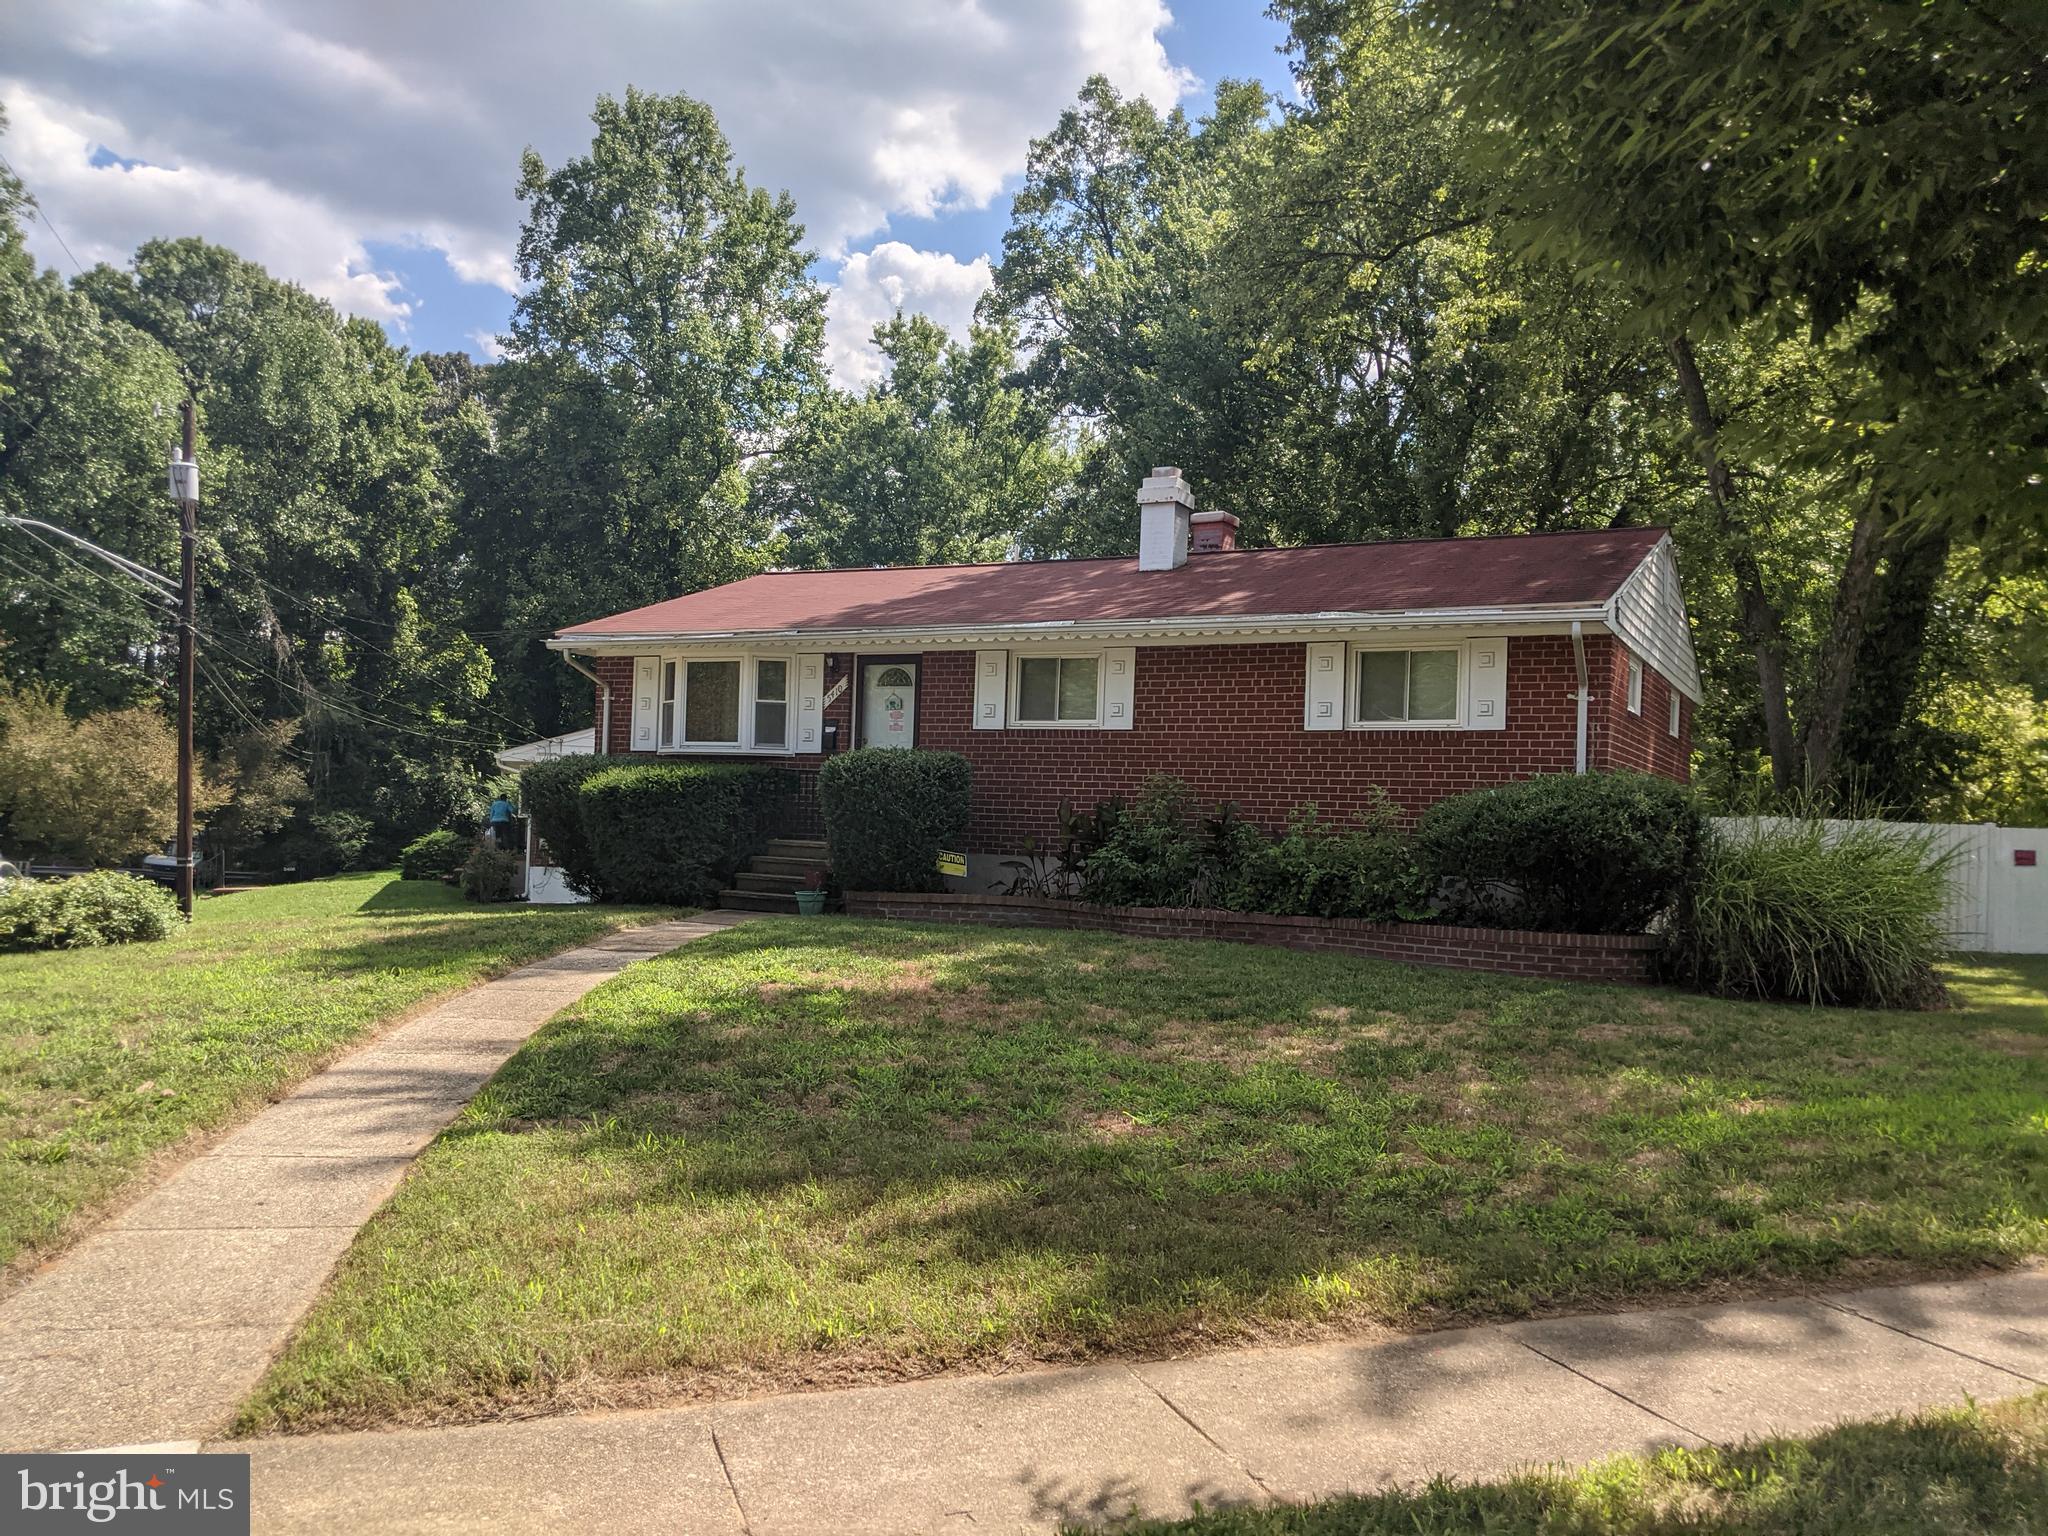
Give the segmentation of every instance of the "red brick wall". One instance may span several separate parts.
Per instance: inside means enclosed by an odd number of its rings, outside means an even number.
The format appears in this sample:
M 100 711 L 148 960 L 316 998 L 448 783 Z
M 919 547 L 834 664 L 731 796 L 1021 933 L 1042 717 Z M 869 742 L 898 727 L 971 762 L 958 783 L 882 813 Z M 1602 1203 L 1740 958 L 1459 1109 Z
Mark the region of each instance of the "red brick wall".
M 1302 722 L 1306 651 L 1300 642 L 1144 647 L 1137 654 L 1133 729 L 1126 731 L 972 730 L 972 652 L 929 652 L 920 676 L 919 745 L 961 751 L 975 764 L 975 807 L 968 852 L 1013 852 L 1027 836 L 1050 837 L 1062 798 L 1083 806 L 1114 795 L 1129 795 L 1152 773 L 1171 773 L 1187 781 L 1203 801 L 1235 800 L 1247 818 L 1277 826 L 1296 804 L 1312 800 L 1327 819 L 1349 816 L 1363 808 L 1376 785 L 1413 813 L 1446 796 L 1542 772 L 1569 772 L 1574 763 L 1575 673 L 1569 637 L 1527 637 L 1509 642 L 1507 728 L 1496 731 L 1307 731 Z M 1590 720 L 1596 763 L 1605 733 L 1597 701 Z M 1597 687 L 1603 661 L 1591 654 L 1609 643 L 1601 636 L 1589 641 L 1589 662 Z
M 1506 729 L 1495 731 L 1308 731 L 1302 722 L 1306 651 L 1300 642 L 1141 647 L 1137 657 L 1133 730 L 973 730 L 973 650 L 928 650 L 921 657 L 917 704 L 917 745 L 965 753 L 975 766 L 975 809 L 965 852 L 1014 853 L 1029 837 L 1050 838 L 1062 799 L 1084 807 L 1111 796 L 1132 794 L 1152 773 L 1171 773 L 1187 781 L 1203 801 L 1235 800 L 1247 818 L 1277 826 L 1295 805 L 1312 800 L 1327 819 L 1353 815 L 1379 786 L 1411 813 L 1449 795 L 1543 772 L 1570 772 L 1574 763 L 1576 673 L 1569 636 L 1540 636 L 1510 640 Z M 1678 742 L 1667 736 L 1662 677 L 1646 672 L 1644 715 L 1627 715 L 1622 649 L 1607 636 L 1588 636 L 1590 767 L 1637 766 L 1683 779 L 1690 731 L 1689 705 Z M 631 658 L 609 657 L 595 663 L 600 675 L 614 684 L 611 750 L 629 750 Z M 826 712 L 838 724 L 841 749 L 852 748 L 855 689 L 852 683 Z M 829 658 L 827 686 L 851 675 L 851 656 Z M 790 760 L 808 784 L 822 758 L 803 754 Z M 817 831 L 807 810 L 801 831 Z
M 844 901 L 849 915 L 931 922 L 1094 930 L 1155 938 L 1206 939 L 1352 954 L 1441 967 L 1489 971 L 1528 977 L 1643 984 L 1655 981 L 1660 939 L 1645 935 L 1590 935 L 1248 914 L 1211 909 L 1118 908 L 1039 898 L 961 894 L 848 893 Z
M 1599 767 L 1632 769 L 1659 774 L 1683 782 L 1689 781 L 1692 705 L 1648 661 L 1644 662 L 1641 714 L 1630 713 L 1627 706 L 1627 647 L 1611 641 L 1605 646 L 1605 678 L 1589 650 L 1589 669 L 1594 673 L 1596 690 L 1604 687 L 1609 749 Z M 1676 695 L 1680 705 L 1680 729 L 1677 738 L 1669 733 L 1669 700 Z

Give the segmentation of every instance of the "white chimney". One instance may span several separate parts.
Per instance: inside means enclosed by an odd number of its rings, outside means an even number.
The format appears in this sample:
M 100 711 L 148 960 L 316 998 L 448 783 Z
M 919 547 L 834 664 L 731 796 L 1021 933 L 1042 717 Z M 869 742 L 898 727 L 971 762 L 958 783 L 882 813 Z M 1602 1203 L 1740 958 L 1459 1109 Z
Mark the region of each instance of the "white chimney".
M 1174 570 L 1186 562 L 1189 542 L 1189 519 L 1194 504 L 1191 488 L 1176 467 L 1155 467 L 1140 487 L 1139 498 L 1141 520 L 1138 568 L 1142 571 Z

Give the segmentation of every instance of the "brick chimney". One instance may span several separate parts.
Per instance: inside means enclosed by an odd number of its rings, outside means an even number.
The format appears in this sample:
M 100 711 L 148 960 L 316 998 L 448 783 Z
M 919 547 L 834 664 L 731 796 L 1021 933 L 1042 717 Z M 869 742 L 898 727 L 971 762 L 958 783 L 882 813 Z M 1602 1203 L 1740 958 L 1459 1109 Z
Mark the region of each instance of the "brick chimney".
M 1228 552 L 1237 548 L 1237 532 L 1240 521 L 1236 515 L 1220 510 L 1191 513 L 1189 553 Z
M 1141 486 L 1138 497 L 1141 514 L 1138 566 L 1141 571 L 1172 570 L 1185 564 L 1189 540 L 1189 520 L 1193 505 L 1192 491 L 1177 467 L 1155 467 Z

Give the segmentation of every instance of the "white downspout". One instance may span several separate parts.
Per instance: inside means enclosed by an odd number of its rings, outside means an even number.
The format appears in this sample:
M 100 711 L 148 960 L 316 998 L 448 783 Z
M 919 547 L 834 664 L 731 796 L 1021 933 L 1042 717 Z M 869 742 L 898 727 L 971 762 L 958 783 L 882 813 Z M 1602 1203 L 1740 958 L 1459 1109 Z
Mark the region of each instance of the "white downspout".
M 584 665 L 572 654 L 566 651 L 560 653 L 571 668 L 597 685 L 600 690 L 601 703 L 600 718 L 595 746 L 598 754 L 609 755 L 609 722 L 611 710 L 611 687 L 593 671 Z M 1583 678 L 1583 662 L 1580 670 Z M 1583 739 L 1583 723 L 1581 734 Z
M 1577 692 L 1575 771 L 1579 776 L 1587 773 L 1588 745 L 1588 673 L 1581 620 L 1573 620 L 1570 627 L 1577 673 Z

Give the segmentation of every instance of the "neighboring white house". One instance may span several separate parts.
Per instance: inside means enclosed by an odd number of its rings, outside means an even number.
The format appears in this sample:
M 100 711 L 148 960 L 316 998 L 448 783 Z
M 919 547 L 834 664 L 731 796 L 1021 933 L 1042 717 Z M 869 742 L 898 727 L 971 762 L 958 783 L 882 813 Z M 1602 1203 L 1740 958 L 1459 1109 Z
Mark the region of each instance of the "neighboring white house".
M 525 847 L 521 873 L 524 898 L 532 904 L 576 904 L 589 899 L 569 889 L 560 870 L 546 861 L 546 850 L 535 837 L 530 816 L 526 821 Z M 515 773 L 534 764 L 563 757 L 594 754 L 596 733 L 594 726 L 503 749 L 494 755 L 500 768 Z

